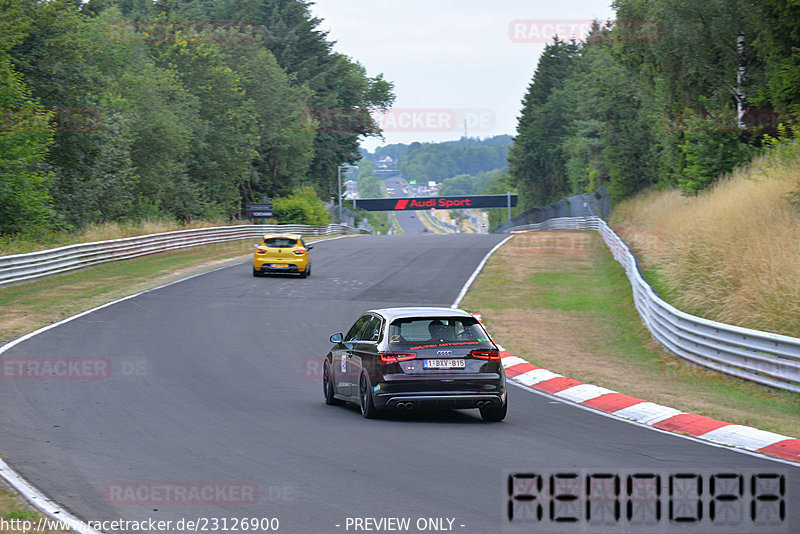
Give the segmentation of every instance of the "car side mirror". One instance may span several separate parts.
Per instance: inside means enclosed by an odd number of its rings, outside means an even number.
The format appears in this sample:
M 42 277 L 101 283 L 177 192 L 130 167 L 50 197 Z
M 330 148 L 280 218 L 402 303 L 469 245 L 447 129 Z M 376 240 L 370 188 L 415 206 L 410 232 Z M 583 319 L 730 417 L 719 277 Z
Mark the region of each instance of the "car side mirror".
M 333 343 L 341 343 L 343 340 L 343 334 L 341 333 L 335 333 L 330 336 L 330 341 Z
M 313 247 L 312 245 L 308 245 L 306 248 L 308 249 L 306 250 L 310 250 L 314 248 Z

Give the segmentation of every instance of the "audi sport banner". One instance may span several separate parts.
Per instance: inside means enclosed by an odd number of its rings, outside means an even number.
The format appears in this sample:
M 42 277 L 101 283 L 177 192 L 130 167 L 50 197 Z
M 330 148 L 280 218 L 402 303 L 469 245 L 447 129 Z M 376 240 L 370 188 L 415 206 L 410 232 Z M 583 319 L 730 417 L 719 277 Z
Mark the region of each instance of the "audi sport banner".
M 518 196 L 514 195 L 498 194 L 494 195 L 447 196 L 437 197 L 384 198 L 356 199 L 356 207 L 369 211 L 417 210 L 430 209 L 462 209 L 485 208 L 506 208 L 510 200 L 511 207 L 517 206 Z

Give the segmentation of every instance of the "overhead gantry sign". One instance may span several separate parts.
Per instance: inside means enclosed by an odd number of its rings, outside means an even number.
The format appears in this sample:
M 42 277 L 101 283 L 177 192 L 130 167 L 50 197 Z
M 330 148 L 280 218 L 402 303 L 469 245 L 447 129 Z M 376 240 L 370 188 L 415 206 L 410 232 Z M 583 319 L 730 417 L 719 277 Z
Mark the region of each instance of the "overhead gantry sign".
M 355 199 L 355 207 L 370 211 L 396 211 L 432 209 L 475 209 L 516 207 L 518 200 L 518 195 L 502 194 L 498 195 L 443 196 L 439 197 L 378 198 Z

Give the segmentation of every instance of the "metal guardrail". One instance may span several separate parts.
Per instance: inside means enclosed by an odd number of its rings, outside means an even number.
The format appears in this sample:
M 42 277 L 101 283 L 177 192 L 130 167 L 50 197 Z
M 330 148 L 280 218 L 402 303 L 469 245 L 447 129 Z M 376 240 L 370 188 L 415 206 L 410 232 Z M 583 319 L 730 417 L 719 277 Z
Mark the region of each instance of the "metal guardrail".
M 600 234 L 616 260 L 623 266 L 632 287 L 635 305 L 643 321 L 655 339 L 669 351 L 690 362 L 744 379 L 781 389 L 800 393 L 800 338 L 787 336 L 739 327 L 709 320 L 680 311 L 660 298 L 643 276 L 638 261 L 624 241 L 599 217 L 554 218 L 540 223 L 513 227 L 508 232 L 579 230 L 595 230 Z
M 127 259 L 150 254 L 229 241 L 258 238 L 266 233 L 279 232 L 297 233 L 306 236 L 317 236 L 363 234 L 369 232 L 343 225 L 333 224 L 326 226 L 288 225 L 244 225 L 184 230 L 66 246 L 43 251 L 5 256 L 0 256 L 0 287 L 18 282 L 34 280 L 48 275 L 65 272 L 105 262 Z
M 607 217 L 610 213 L 610 194 L 604 187 L 600 187 L 592 194 L 586 193 L 564 198 L 558 201 L 545 206 L 534 206 L 512 218 L 499 224 L 490 231 L 494 233 L 508 233 L 512 228 L 523 225 L 538 224 L 554 218 L 577 218 L 593 216 Z

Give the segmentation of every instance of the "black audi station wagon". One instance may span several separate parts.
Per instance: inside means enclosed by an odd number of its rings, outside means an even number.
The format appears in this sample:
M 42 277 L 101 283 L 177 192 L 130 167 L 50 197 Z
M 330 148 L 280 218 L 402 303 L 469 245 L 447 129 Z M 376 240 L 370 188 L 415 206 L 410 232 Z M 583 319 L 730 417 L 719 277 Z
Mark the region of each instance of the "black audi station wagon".
M 335 333 L 329 337 L 334 345 L 323 362 L 323 386 L 326 403 L 330 405 L 352 402 L 358 404 L 364 417 L 375 418 L 383 412 L 393 410 L 444 409 L 479 409 L 484 421 L 499 421 L 505 418 L 507 411 L 506 380 L 498 348 L 475 317 L 463 310 L 432 307 L 372 309 L 364 313 L 345 334 Z

